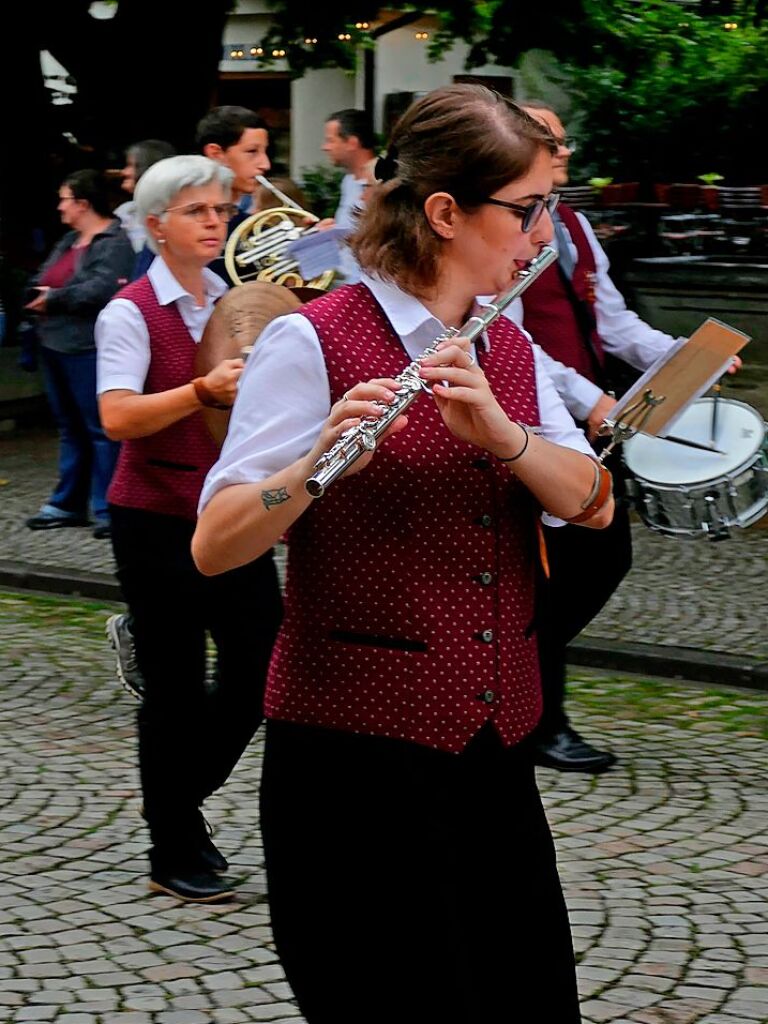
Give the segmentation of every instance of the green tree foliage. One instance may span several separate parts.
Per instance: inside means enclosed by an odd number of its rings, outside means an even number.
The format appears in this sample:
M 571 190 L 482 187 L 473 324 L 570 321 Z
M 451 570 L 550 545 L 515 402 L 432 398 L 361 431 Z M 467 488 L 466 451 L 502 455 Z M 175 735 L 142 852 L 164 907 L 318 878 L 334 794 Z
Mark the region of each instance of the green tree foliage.
M 460 39 L 470 45 L 467 69 L 494 62 L 510 65 L 528 48 L 543 46 L 559 54 L 572 53 L 580 38 L 577 31 L 582 17 L 582 0 L 548 0 L 548 4 L 524 5 L 517 0 L 457 0 L 452 4 L 423 7 L 397 0 L 382 5 L 365 0 L 352 4 L 329 0 L 323 4 L 277 0 L 267 0 L 274 24 L 262 43 L 267 64 L 275 51 L 288 62 L 293 72 L 300 75 L 310 68 L 327 67 L 355 68 L 359 48 L 371 46 L 377 34 L 386 27 L 387 21 L 408 14 L 429 14 L 437 18 L 438 28 L 430 41 L 429 50 L 432 59 L 437 59 Z M 377 29 L 360 28 L 378 21 Z
M 766 176 L 757 157 L 768 95 L 768 26 L 763 19 L 764 3 L 745 2 L 696 8 L 668 0 L 610 0 L 584 0 L 586 29 L 592 41 L 590 59 L 572 58 L 567 62 L 573 89 L 573 104 L 583 117 L 582 142 L 574 168 L 581 178 L 595 172 L 612 175 L 616 180 L 694 181 L 700 174 L 715 171 L 723 174 L 729 184 L 758 183 Z

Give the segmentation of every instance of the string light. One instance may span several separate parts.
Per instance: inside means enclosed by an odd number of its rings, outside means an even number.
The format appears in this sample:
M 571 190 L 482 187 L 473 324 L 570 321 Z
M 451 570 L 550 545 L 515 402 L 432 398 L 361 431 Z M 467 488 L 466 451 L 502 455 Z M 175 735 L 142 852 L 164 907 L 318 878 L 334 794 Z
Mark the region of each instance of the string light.
M 350 41 L 352 37 L 351 38 L 351 34 L 347 33 L 340 33 L 338 36 L 338 40 L 343 42 L 346 41 Z
M 368 22 L 356 22 L 354 27 L 358 30 L 366 30 L 370 27 Z
M 734 30 L 738 28 L 738 23 L 734 22 L 728 22 L 723 25 L 725 30 L 730 31 Z
M 251 57 L 263 56 L 263 49 L 260 47 L 251 47 L 250 52 Z
M 317 44 L 318 41 L 317 38 L 312 38 L 308 37 L 304 39 L 304 43 L 307 45 L 312 45 Z
M 415 33 L 415 37 L 417 40 L 424 41 L 428 40 L 429 36 L 429 33 L 425 31 L 418 31 Z
M 272 51 L 272 57 L 285 57 L 286 53 L 285 49 L 276 49 Z

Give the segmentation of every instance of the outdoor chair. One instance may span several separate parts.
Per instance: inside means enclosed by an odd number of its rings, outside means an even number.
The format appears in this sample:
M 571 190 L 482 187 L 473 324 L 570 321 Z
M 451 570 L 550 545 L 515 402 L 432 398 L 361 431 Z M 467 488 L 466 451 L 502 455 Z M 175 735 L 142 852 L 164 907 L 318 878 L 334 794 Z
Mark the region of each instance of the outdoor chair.
M 680 183 L 673 183 L 667 187 L 665 200 L 668 204 L 671 211 L 680 212 L 692 212 L 706 207 L 702 186 L 696 184 Z

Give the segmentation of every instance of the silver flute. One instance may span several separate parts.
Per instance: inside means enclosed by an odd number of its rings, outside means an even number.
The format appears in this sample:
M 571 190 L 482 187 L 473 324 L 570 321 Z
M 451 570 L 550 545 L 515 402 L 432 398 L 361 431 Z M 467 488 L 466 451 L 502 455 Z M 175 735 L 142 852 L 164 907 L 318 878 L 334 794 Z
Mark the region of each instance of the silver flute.
M 537 276 L 557 260 L 557 251 L 546 245 L 526 268 L 519 271 L 513 285 L 482 310 L 481 314 L 471 316 L 460 328 L 449 328 L 440 335 L 394 379 L 399 385 L 393 404 L 375 402 L 386 411 L 379 417 L 366 417 L 357 425 L 345 431 L 331 448 L 320 457 L 314 467 L 315 473 L 305 481 L 306 491 L 314 498 L 321 497 L 332 483 L 341 476 L 363 455 L 376 449 L 378 440 L 398 417 L 403 414 L 422 392 L 432 393 L 429 387 L 419 376 L 420 364 L 423 359 L 436 353 L 438 344 L 455 337 L 467 338 L 473 342 L 517 298 L 527 289 Z

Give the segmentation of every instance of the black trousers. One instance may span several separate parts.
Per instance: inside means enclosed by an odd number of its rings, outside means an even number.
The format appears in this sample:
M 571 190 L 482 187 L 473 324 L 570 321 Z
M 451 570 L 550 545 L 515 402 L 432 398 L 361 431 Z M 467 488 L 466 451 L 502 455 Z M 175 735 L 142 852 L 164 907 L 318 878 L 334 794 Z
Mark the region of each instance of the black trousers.
M 268 720 L 261 795 L 261 815 L 272 922 L 277 949 L 304 1016 L 310 1024 L 542 1024 L 576 1024 L 580 1020 L 570 928 L 558 877 L 552 840 L 536 786 L 527 743 L 505 750 L 493 729 L 487 725 L 460 756 L 405 742 Z
M 564 706 L 566 683 L 566 647 L 592 620 L 604 606 L 631 568 L 632 558 L 631 534 L 628 513 L 623 502 L 618 502 L 612 525 L 603 530 L 594 530 L 572 525 L 544 528 L 550 569 L 550 579 L 541 581 L 537 626 L 538 646 L 542 680 L 544 709 L 536 735 L 545 740 L 566 726 L 568 721 Z
M 195 567 L 189 550 L 195 523 L 180 518 L 111 505 L 112 536 L 117 572 L 133 621 L 137 663 L 145 682 L 145 697 L 138 714 L 139 758 L 145 812 L 153 843 L 150 858 L 154 866 L 182 864 L 200 825 L 199 805 L 225 782 L 262 720 L 265 676 L 281 615 L 281 600 L 271 552 L 246 566 L 215 577 L 205 578 Z M 215 687 L 206 687 L 206 634 L 210 633 L 218 653 Z

